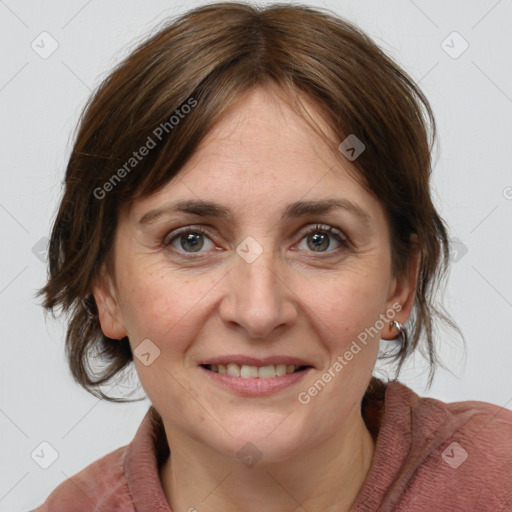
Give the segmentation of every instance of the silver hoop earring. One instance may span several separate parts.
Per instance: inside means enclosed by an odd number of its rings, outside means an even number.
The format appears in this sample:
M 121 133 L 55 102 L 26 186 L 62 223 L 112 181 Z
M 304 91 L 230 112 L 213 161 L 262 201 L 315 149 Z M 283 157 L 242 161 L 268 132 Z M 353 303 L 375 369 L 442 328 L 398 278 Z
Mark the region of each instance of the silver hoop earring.
M 394 326 L 398 331 L 398 336 L 400 336 L 404 328 L 403 329 L 403 324 L 395 320 L 392 321 L 392 326 Z
M 402 349 L 406 346 L 407 342 L 407 333 L 405 328 L 404 325 L 399 322 L 395 320 L 394 319 L 391 323 L 391 327 L 395 327 L 397 329 L 398 333 L 397 337 L 393 339 L 400 343 Z

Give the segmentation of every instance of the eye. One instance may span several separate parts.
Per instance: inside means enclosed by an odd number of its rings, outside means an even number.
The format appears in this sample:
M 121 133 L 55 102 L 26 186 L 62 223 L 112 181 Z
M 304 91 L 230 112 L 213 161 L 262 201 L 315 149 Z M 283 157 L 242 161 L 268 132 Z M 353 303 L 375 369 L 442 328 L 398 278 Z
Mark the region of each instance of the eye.
M 188 226 L 171 232 L 162 242 L 164 247 L 172 246 L 177 251 L 183 253 L 202 253 L 214 247 L 214 245 L 207 231 L 199 226 L 195 227 Z M 349 249 L 351 246 L 347 237 L 340 231 L 332 226 L 317 224 L 304 232 L 301 241 L 305 239 L 307 246 L 306 250 L 314 252 L 327 253 L 335 252 L 340 246 Z M 333 239 L 339 246 L 327 251 L 332 245 Z M 201 251 L 205 246 L 205 241 L 207 242 L 205 251 Z
M 205 244 L 205 237 L 207 238 L 213 248 L 213 243 L 208 236 L 208 233 L 200 227 L 187 227 L 173 232 L 163 240 L 164 247 L 171 246 L 178 251 L 188 253 L 201 252 L 201 250 Z
M 350 248 L 350 244 L 347 237 L 340 231 L 332 226 L 318 224 L 313 227 L 308 229 L 305 233 L 303 237 L 305 240 L 308 247 L 307 250 L 310 250 L 314 252 L 333 252 L 341 246 L 345 248 Z M 333 239 L 340 245 L 333 250 L 326 251 L 332 244 Z

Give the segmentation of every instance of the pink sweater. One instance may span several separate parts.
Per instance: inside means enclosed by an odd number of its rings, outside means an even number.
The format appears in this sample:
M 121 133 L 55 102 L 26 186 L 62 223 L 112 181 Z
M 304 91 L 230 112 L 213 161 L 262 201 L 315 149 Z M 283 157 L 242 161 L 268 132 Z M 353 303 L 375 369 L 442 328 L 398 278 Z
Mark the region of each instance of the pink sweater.
M 373 378 L 374 390 L 363 402 L 363 415 L 370 431 L 376 440 L 376 447 L 370 470 L 350 512 L 430 512 L 445 511 L 512 512 L 512 412 L 492 404 L 474 401 L 447 403 L 434 399 L 420 397 L 410 389 L 397 381 L 386 384 Z M 169 450 L 161 422 L 153 423 L 153 408 L 150 408 L 131 443 L 104 456 L 58 486 L 35 512 L 172 512 L 166 500 L 159 478 L 158 467 L 168 456 Z

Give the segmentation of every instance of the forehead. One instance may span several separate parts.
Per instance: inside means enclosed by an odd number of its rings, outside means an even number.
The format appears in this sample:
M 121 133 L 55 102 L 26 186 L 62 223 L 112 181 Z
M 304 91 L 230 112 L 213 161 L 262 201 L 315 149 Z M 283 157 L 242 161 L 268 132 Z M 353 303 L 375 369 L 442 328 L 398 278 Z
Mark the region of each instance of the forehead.
M 172 198 L 183 200 L 189 199 L 211 201 L 232 206 L 234 210 L 245 210 L 252 205 L 267 210 L 273 205 L 285 206 L 300 200 L 318 200 L 337 196 L 366 204 L 367 208 L 379 209 L 373 197 L 354 178 L 358 171 L 347 162 L 335 157 L 327 143 L 327 136 L 335 143 L 336 138 L 318 110 L 310 102 L 302 100 L 308 116 L 322 131 L 317 132 L 277 94 L 266 88 L 259 87 L 253 90 L 231 107 L 203 140 L 188 162 L 161 191 L 133 203 L 130 216 L 139 219 L 146 209 L 156 207 Z
M 184 172 L 189 171 L 205 160 L 225 162 L 228 169 L 236 167 L 237 171 L 248 171 L 244 178 L 259 174 L 276 175 L 276 165 L 282 164 L 305 162 L 300 170 L 304 171 L 306 166 L 313 167 L 311 175 L 316 175 L 314 168 L 334 164 L 334 158 L 326 143 L 326 137 L 314 132 L 303 117 L 293 110 L 282 97 L 282 91 L 259 87 L 250 92 L 227 111 L 202 142 Z M 333 137 L 330 129 L 320 113 L 304 98 L 303 103 L 309 116 L 328 136 Z M 233 166 L 228 165 L 233 161 Z M 274 171 L 269 173 L 267 169 Z M 297 177 L 303 177 L 303 173 Z

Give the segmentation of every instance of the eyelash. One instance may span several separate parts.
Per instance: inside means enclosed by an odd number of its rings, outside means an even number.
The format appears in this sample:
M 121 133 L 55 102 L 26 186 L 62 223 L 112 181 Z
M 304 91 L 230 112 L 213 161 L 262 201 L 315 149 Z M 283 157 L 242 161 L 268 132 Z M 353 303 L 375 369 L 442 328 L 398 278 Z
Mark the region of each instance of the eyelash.
M 330 254 L 335 253 L 342 248 L 346 249 L 350 249 L 351 245 L 347 237 L 339 230 L 331 226 L 322 224 L 317 224 L 302 233 L 301 240 L 313 233 L 319 233 L 326 234 L 330 237 L 334 238 L 339 243 L 341 247 L 330 251 L 320 251 L 315 254 Z M 203 235 L 211 239 L 209 232 L 200 226 L 189 226 L 173 231 L 165 236 L 162 242 L 163 247 L 167 249 L 173 249 L 171 246 L 174 241 L 183 234 L 191 233 Z M 192 257 L 198 257 L 205 252 L 191 252 L 175 250 L 178 254 L 182 254 L 192 255 Z M 315 253 L 315 251 L 311 251 L 310 252 Z M 173 236 L 169 238 L 171 234 Z

